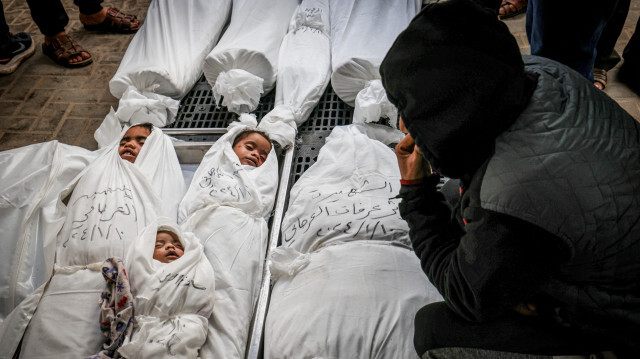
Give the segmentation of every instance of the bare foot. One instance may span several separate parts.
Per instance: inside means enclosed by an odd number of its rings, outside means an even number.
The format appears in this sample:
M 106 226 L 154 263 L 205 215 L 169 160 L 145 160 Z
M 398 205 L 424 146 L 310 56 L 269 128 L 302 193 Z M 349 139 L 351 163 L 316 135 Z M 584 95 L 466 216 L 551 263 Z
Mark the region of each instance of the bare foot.
M 82 24 L 85 25 L 92 25 L 101 24 L 106 19 L 107 15 L 107 8 L 101 8 L 103 9 L 98 12 L 93 14 L 87 15 L 81 13 L 79 14 L 79 18 Z
M 91 55 L 87 52 L 84 51 L 79 54 L 81 55 L 73 56 L 69 57 L 68 62 L 70 63 L 74 63 L 82 61 L 91 58 Z M 44 42 L 47 46 L 57 37 L 62 35 L 66 35 L 66 31 L 64 31 L 52 36 L 45 36 L 44 38 Z

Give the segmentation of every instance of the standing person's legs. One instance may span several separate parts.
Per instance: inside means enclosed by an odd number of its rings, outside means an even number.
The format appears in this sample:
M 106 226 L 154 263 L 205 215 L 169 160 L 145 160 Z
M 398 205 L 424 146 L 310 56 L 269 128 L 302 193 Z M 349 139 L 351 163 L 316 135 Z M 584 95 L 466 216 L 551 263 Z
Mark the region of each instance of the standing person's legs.
M 32 55 L 36 51 L 29 33 L 22 32 L 15 34 L 11 34 L 4 14 L 3 3 L 0 0 L 0 75 L 5 75 L 13 73 L 18 67 L 20 63 Z
M 530 0 L 528 4 L 526 23 L 527 36 L 531 47 L 531 54 L 546 57 L 562 63 L 574 69 L 593 82 L 593 76 L 592 69 L 595 61 L 596 47 L 604 26 L 614 12 L 617 1 L 592 1 L 570 0 L 565 1 L 547 0 Z M 567 17 L 570 13 L 571 18 L 569 23 Z
M 614 48 L 617 41 L 621 33 L 630 8 L 630 0 L 618 0 L 617 6 L 613 15 L 606 23 L 596 47 L 596 56 L 594 66 L 594 83 L 599 89 L 604 89 L 607 84 L 607 72 L 616 66 L 620 62 L 621 58 Z
M 69 36 L 64 32 L 69 20 L 65 10 L 60 0 L 26 0 L 31 10 L 31 16 L 43 35 L 45 36 L 43 46 L 43 53 L 49 57 L 55 62 L 61 65 L 69 67 L 77 67 L 87 65 L 92 62 L 91 55 Z
M 526 316 L 515 312 L 491 321 L 479 323 L 466 321 L 449 309 L 444 302 L 436 302 L 428 305 L 420 309 L 416 315 L 415 323 L 414 346 L 421 357 L 426 351 L 441 348 L 472 348 L 517 353 L 555 355 L 584 355 L 609 349 L 596 341 L 549 322 L 537 316 Z
M 640 21 L 638 21 L 634 32 L 623 52 L 623 63 L 618 73 L 619 80 L 624 83 L 630 88 L 637 93 L 640 94 Z
M 74 0 L 74 4 L 78 6 L 80 13 L 79 18 L 85 29 L 90 31 L 94 30 L 99 31 L 127 33 L 135 32 L 140 28 L 141 24 L 135 15 L 129 15 L 121 12 L 116 8 L 103 8 L 101 4 L 104 0 Z
M 52 37 L 65 31 L 65 28 L 69 21 L 67 14 L 60 0 L 27 0 L 27 2 L 31 12 L 31 16 L 43 35 L 47 37 Z
M 0 46 L 7 44 L 9 42 L 10 38 L 9 28 L 5 18 L 4 13 L 2 2 L 0 0 Z

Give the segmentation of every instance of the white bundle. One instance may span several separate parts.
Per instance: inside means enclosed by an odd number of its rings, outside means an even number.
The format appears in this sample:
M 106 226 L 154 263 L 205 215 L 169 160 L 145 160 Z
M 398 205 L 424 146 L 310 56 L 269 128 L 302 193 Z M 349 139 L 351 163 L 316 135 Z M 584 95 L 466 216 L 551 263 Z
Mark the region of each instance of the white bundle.
M 350 105 L 355 106 L 354 123 L 376 122 L 380 117 L 388 117 L 393 128 L 397 119 L 397 109 L 388 101 L 380 80 L 379 67 L 388 50 L 399 33 L 407 27 L 410 21 L 417 13 L 421 6 L 421 0 L 403 0 L 390 2 L 382 0 L 363 1 L 351 0 L 331 0 L 331 38 L 332 70 L 331 82 L 334 90 L 341 99 Z
M 28 295 L 47 281 L 52 271 L 55 252 L 55 239 L 64 221 L 64 214 L 57 208 L 61 191 L 99 154 L 79 147 L 62 144 L 57 141 L 52 141 L 0 152 L 0 231 L 2 237 L 3 249 L 0 253 L 0 323 Z
M 261 120 L 259 127 L 269 133 L 272 139 L 278 142 L 284 147 L 293 145 L 298 126 L 304 122 L 320 99 L 329 82 L 331 71 L 330 44 L 329 35 L 329 0 L 303 0 L 292 18 L 288 32 L 283 41 L 279 53 L 275 108 Z
M 237 135 L 246 130 L 256 130 L 256 119 L 248 115 L 242 115 L 242 122 L 232 124 L 227 133 L 220 138 L 205 155 L 180 206 L 179 215 L 183 228 L 192 232 L 202 241 L 205 253 L 216 273 L 216 284 L 214 312 L 210 319 L 207 340 L 200 353 L 202 358 L 244 358 L 250 324 L 260 287 L 268 237 L 267 220 L 273 208 L 278 182 L 278 166 L 276 154 L 273 147 L 266 160 L 259 168 L 241 164 L 231 145 Z
M 193 86 L 201 74 L 204 57 L 209 53 L 217 41 L 228 18 L 231 6 L 231 0 L 191 0 L 178 2 L 167 0 L 154 0 L 150 3 L 144 23 L 131 41 L 116 73 L 109 83 L 111 92 L 120 102 L 115 117 L 106 119 L 111 121 L 115 119 L 124 124 L 132 125 L 142 122 L 150 122 L 159 127 L 164 127 L 174 121 L 178 106 L 178 102 Z M 113 128 L 113 123 L 103 124 L 96 134 L 96 139 L 101 144 L 100 131 L 108 131 L 103 127 Z M 146 116 L 144 121 L 139 119 Z
M 216 46 L 206 57 L 203 69 L 206 78 L 211 85 L 216 102 L 220 103 L 220 97 L 224 98 L 222 103 L 229 111 L 238 113 L 251 112 L 256 108 L 262 94 L 271 90 L 275 83 L 278 64 L 278 53 L 281 42 L 287 30 L 288 22 L 298 3 L 298 0 L 234 0 L 230 23 L 224 34 Z
M 300 358 L 304 357 L 343 358 L 404 358 L 417 357 L 412 345 L 414 316 L 419 308 L 442 298 L 423 273 L 418 259 L 411 249 L 406 222 L 400 218 L 397 207 L 400 176 L 393 151 L 369 135 L 388 143 L 402 139 L 401 133 L 373 125 L 352 125 L 334 129 L 321 150 L 317 161 L 298 181 L 291 190 L 290 206 L 283 220 L 282 230 L 283 245 L 273 251 L 271 268 L 274 283 L 265 325 L 265 358 Z
M 61 196 L 71 195 L 66 209 L 58 202 L 58 209 L 66 215 L 64 224 L 57 236 L 54 270 L 49 282 L 27 297 L 10 315 L 0 329 L 0 352 L 13 353 L 26 326 L 22 347 L 24 357 L 83 357 L 97 353 L 103 338 L 95 322 L 99 312 L 97 301 L 104 286 L 104 280 L 100 272 L 101 264 L 107 257 L 124 257 L 129 244 L 147 224 L 163 213 L 172 212 L 172 218 L 176 218 L 178 201 L 175 192 L 185 185 L 171 140 L 155 127 L 141 149 L 134 164 L 120 158 L 118 153 L 119 139 L 115 141 L 62 192 Z M 120 136 L 124 136 L 128 128 L 124 128 Z
M 135 325 L 131 337 L 126 339 L 118 351 L 124 358 L 197 358 L 200 347 L 205 343 L 208 319 L 211 315 L 214 303 L 214 272 L 203 252 L 202 246 L 192 233 L 181 231 L 170 219 L 160 218 L 155 222 L 150 224 L 138 237 L 130 248 L 125 261 L 134 299 L 135 317 Z M 168 231 L 176 234 L 184 248 L 183 256 L 169 263 L 163 263 L 153 259 L 157 231 Z

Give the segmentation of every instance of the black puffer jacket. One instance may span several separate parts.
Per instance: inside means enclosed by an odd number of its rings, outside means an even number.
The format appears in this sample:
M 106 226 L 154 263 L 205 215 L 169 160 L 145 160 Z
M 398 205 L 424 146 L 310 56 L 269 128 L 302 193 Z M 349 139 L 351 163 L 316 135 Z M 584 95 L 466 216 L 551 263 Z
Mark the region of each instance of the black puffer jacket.
M 400 212 L 411 228 L 410 237 L 426 273 L 455 311 L 470 320 L 483 320 L 500 315 L 520 303 L 535 302 L 558 320 L 587 331 L 607 336 L 614 342 L 640 350 L 640 218 L 640 125 L 604 94 L 592 90 L 593 86 L 567 68 L 546 59 L 529 57 L 527 69 L 539 74 L 539 81 L 531 102 L 511 127 L 496 139 L 495 152 L 472 176 L 463 176 L 460 201 L 452 213 L 431 179 L 421 186 L 402 186 Z
M 516 43 L 506 27 L 490 12 L 465 0 L 449 0 L 440 12 L 437 4 L 428 6 L 428 17 L 423 11 L 398 38 L 383 61 L 380 71 L 388 97 L 398 108 L 410 133 L 433 167 L 443 175 L 461 179 L 462 189 L 457 207 L 451 210 L 431 179 L 420 185 L 402 187 L 401 215 L 409 222 L 411 240 L 425 272 L 443 295 L 451 308 L 467 319 L 481 321 L 501 315 L 520 303 L 538 302 L 542 312 L 565 324 L 609 337 L 621 346 L 640 352 L 640 175 L 640 125 L 609 97 L 575 72 L 556 62 L 536 57 L 526 57 L 526 72 Z

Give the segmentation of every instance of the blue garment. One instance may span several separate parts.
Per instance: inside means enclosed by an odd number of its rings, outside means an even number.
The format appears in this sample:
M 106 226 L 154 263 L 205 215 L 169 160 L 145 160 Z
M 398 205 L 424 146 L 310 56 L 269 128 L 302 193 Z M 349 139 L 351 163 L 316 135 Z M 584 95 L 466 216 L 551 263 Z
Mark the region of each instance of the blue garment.
M 527 9 L 526 26 L 527 37 L 531 48 L 531 54 L 549 58 L 569 66 L 593 82 L 593 74 L 592 69 L 595 62 L 597 45 L 605 25 L 614 13 L 618 0 L 598 1 L 586 1 L 529 0 Z

